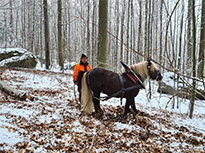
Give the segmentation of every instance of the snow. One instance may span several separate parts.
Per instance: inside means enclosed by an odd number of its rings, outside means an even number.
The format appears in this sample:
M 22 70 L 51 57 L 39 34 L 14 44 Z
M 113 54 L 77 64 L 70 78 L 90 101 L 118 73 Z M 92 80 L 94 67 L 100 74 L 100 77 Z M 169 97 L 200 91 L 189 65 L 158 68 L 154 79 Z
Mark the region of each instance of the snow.
M 13 145 L 18 142 L 23 140 L 21 138 L 20 140 L 18 133 L 16 132 L 12 132 L 10 131 L 6 128 L 0 128 L 0 132 L 1 130 L 0 135 L 0 142 L 3 143 L 7 143 L 11 145 Z M 0 126 L 5 126 L 3 124 L 1 125 Z
M 26 52 L 28 52 L 28 51 L 22 48 L 0 48 L 0 54 L 6 54 L 11 52 L 15 52 L 16 51 L 23 54 Z
M 181 141 L 171 136 L 177 133 L 176 127 L 186 127 L 192 132 L 202 133 L 203 137 L 205 134 L 205 118 L 204 113 L 205 101 L 200 100 L 196 100 L 193 119 L 189 119 L 188 114 L 189 100 L 183 100 L 179 98 L 180 103 L 179 108 L 172 108 L 173 100 L 168 103 L 170 99 L 170 95 L 161 95 L 155 91 L 157 91 L 157 82 L 152 82 L 152 99 L 147 99 L 148 85 L 145 90 L 141 90 L 139 94 L 135 99 L 136 108 L 142 112 L 144 112 L 150 115 L 150 117 L 144 118 L 140 116 L 135 120 L 131 120 L 125 123 L 117 121 L 118 122 L 109 123 L 97 119 L 91 116 L 83 115 L 80 119 L 79 115 L 81 112 L 72 105 L 71 101 L 75 100 L 73 90 L 72 71 L 68 70 L 63 73 L 58 72 L 58 68 L 54 68 L 55 73 L 48 71 L 39 71 L 40 67 L 39 63 L 35 71 L 21 71 L 6 69 L 1 76 L 1 79 L 14 88 L 19 88 L 41 98 L 33 102 L 29 100 L 25 102 L 18 101 L 13 103 L 11 98 L 11 102 L 0 103 L 0 144 L 6 144 L 6 146 L 0 146 L 0 150 L 13 148 L 14 145 L 20 142 L 28 141 L 31 149 L 35 152 L 47 152 L 46 147 L 50 144 L 57 145 L 56 141 L 63 142 L 69 146 L 74 144 L 74 136 L 82 134 L 82 138 L 87 137 L 91 137 L 91 141 L 94 134 L 97 138 L 101 133 L 105 134 L 108 140 L 116 137 L 117 141 L 113 141 L 113 148 L 125 142 L 129 147 L 141 138 L 137 135 L 146 133 L 146 127 L 141 126 L 139 122 L 145 122 L 147 126 L 151 125 L 152 129 L 151 134 L 160 135 L 154 139 L 148 138 L 146 141 L 150 143 L 158 144 L 162 144 L 161 139 L 165 138 L 160 136 L 162 133 L 169 133 L 170 137 L 166 139 L 171 142 L 168 146 L 171 152 L 176 152 L 178 147 L 178 152 L 181 152 L 179 145 Z M 120 99 L 112 98 L 105 102 L 101 102 L 101 106 L 105 111 L 105 113 L 109 111 L 105 108 L 111 108 L 122 107 L 120 104 Z M 53 127 L 41 133 L 41 130 L 31 131 L 24 128 L 24 126 L 35 126 L 38 128 L 41 126 L 52 125 Z M 66 127 L 69 127 L 69 132 L 64 134 L 62 138 L 55 139 L 56 131 L 60 131 Z M 173 85 L 173 82 L 168 79 L 173 74 L 167 73 L 164 78 L 168 84 Z M 100 147 L 95 149 L 96 152 L 107 151 L 107 148 Z M 32 135 L 38 136 L 41 138 L 35 141 L 31 141 Z M 38 146 L 37 142 L 42 140 L 48 143 Z M 148 145 L 143 141 L 139 141 L 141 146 Z M 187 142 L 182 142 L 183 148 L 186 148 Z M 202 151 L 204 148 L 200 146 L 194 147 Z M 2 93 L 0 93 L 0 98 L 5 99 Z M 96 143 L 102 142 L 101 140 L 95 139 Z M 70 124 L 66 124 L 66 119 L 72 123 Z M 167 124 L 163 124 L 163 120 L 169 123 Z M 25 137 L 23 133 L 29 133 Z M 123 99 L 123 106 L 125 103 L 125 99 Z M 130 135 L 128 138 L 123 135 Z M 156 117 L 156 119 L 152 119 L 152 117 Z M 17 151 L 16 147 L 13 151 Z M 88 142 L 87 140 L 82 143 Z M 166 116 L 170 116 L 167 119 Z M 101 132 L 102 129 L 105 132 Z M 77 147 L 76 143 L 74 146 Z M 188 135 L 188 133 L 183 135 Z
M 177 75 L 172 72 L 167 72 L 163 74 L 163 80 L 161 80 L 165 83 L 167 83 L 165 84 L 174 88 L 177 88 Z M 204 90 L 204 87 L 202 82 L 197 82 L 196 87 L 197 89 Z M 178 84 L 181 89 L 183 86 L 183 82 L 179 79 L 179 84 Z M 192 80 L 183 78 L 184 80 L 190 84 L 192 84 Z

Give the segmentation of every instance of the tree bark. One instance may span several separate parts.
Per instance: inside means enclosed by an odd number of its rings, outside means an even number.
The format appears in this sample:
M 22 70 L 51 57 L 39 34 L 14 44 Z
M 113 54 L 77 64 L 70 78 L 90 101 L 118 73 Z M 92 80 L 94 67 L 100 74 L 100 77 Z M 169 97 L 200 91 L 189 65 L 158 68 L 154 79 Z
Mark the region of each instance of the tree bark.
M 192 67 L 191 63 L 192 59 L 193 43 L 193 32 L 192 34 L 193 28 L 192 30 L 193 23 L 192 25 L 193 20 L 192 15 L 193 14 L 192 10 L 193 12 L 192 7 L 193 5 L 192 0 L 188 0 L 188 14 L 187 19 L 188 17 L 187 33 L 187 56 L 186 63 L 188 71 L 186 72 L 190 75 L 191 75 L 190 68 Z
M 193 32 L 193 48 L 192 57 L 193 55 L 192 60 L 193 64 L 192 69 L 193 73 L 193 77 L 196 77 L 196 55 L 195 57 L 196 51 L 196 32 L 195 17 L 195 2 L 196 1 L 192 0 L 193 5 L 192 8 L 192 14 L 193 12 L 192 16 Z M 193 86 L 191 99 L 190 102 L 190 112 L 189 117 L 192 118 L 193 116 L 194 107 L 195 97 L 195 91 L 196 81 L 194 78 L 193 81 L 192 86 Z
M 199 56 L 198 63 L 199 63 L 198 66 L 198 77 L 202 79 L 203 81 L 204 75 L 204 60 L 205 44 L 205 0 L 202 0 L 202 5 L 201 20 L 201 27 L 200 42 Z
M 88 4 L 87 4 L 88 6 L 87 10 L 88 8 L 87 13 L 88 11 L 87 20 L 87 55 L 90 62 L 91 60 L 91 56 L 90 58 L 91 53 L 90 48 L 90 0 L 88 0 Z
M 128 5 L 127 8 L 128 6 L 127 19 L 127 42 L 126 46 L 127 44 L 126 55 L 126 62 L 129 66 L 130 65 L 129 62 L 129 51 L 130 53 L 129 45 L 130 47 L 129 43 L 129 39 L 130 35 L 129 36 L 130 26 L 130 22 L 129 24 L 130 20 L 130 2 L 131 0 L 128 1 Z
M 45 43 L 45 47 L 46 63 L 46 69 L 49 69 L 50 63 L 50 58 L 49 43 L 49 28 L 48 13 L 48 9 L 47 0 L 43 0 L 44 14 L 44 30 L 45 34 L 44 32 Z
M 142 50 L 142 42 L 143 44 L 142 39 L 142 2 L 143 1 L 139 0 L 139 15 L 138 30 L 138 52 L 141 52 Z M 137 62 L 140 62 L 140 56 L 139 55 L 135 55 L 137 56 L 136 60 L 137 58 Z
M 163 8 L 163 0 L 161 0 L 160 5 L 160 49 L 159 60 L 160 64 L 164 63 L 162 61 L 162 33 L 163 31 L 162 26 L 162 22 L 163 12 L 162 14 Z M 161 71 L 161 66 L 160 69 Z
M 124 44 L 123 46 L 124 42 L 124 26 L 125 12 L 125 0 L 122 7 L 121 25 L 121 32 L 120 30 L 121 36 L 120 34 L 121 38 L 121 42 L 120 53 L 120 59 L 123 60 L 124 60 L 123 54 Z
M 119 21 L 119 1 L 116 1 L 115 5 L 116 3 L 116 11 L 115 15 L 117 16 L 116 19 L 117 17 L 116 22 L 116 36 L 118 39 L 119 29 L 119 24 L 120 26 Z M 116 49 L 115 47 L 114 59 L 114 63 L 113 63 L 116 67 L 115 72 L 117 72 L 118 68 L 118 41 L 116 38 L 115 42 L 116 40 L 115 45 Z
M 100 0 L 99 3 L 99 26 L 98 43 L 98 57 L 97 55 L 98 62 L 98 66 L 104 68 L 108 67 L 107 66 L 107 36 L 108 20 L 108 0 Z
M 92 61 L 91 59 L 92 63 L 91 61 L 91 67 L 95 67 L 96 63 L 95 61 L 96 53 L 96 38 L 95 40 L 96 30 L 95 22 L 96 14 L 96 3 L 94 0 L 92 5 L 93 5 L 92 21 Z
M 60 0 L 58 0 L 58 59 L 59 65 L 61 70 L 64 70 L 63 53 L 62 55 L 62 1 Z

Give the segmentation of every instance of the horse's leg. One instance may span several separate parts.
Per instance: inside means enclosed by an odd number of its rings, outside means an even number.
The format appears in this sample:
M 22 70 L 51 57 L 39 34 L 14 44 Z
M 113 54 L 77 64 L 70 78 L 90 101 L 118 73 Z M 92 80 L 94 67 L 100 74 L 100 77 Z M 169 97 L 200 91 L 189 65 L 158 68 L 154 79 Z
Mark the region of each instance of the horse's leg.
M 131 101 L 131 110 L 133 114 L 134 115 L 136 115 L 140 112 L 136 109 L 135 102 L 134 96 Z
M 102 118 L 103 114 L 103 112 L 100 106 L 100 101 L 99 100 L 100 96 L 100 92 L 98 92 L 96 93 L 95 91 L 93 100 L 95 111 L 97 118 Z
M 129 107 L 131 103 L 131 98 L 126 98 L 126 102 L 124 110 L 122 117 L 122 120 L 126 120 L 127 119 L 127 115 L 129 108 Z

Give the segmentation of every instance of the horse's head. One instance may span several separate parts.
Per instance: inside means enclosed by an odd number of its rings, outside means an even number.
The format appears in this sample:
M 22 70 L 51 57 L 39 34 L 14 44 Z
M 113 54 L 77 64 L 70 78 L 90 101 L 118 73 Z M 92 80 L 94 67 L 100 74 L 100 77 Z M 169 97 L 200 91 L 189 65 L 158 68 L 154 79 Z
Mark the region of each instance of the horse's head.
M 162 76 L 160 72 L 157 67 L 152 61 L 149 60 L 144 62 L 138 63 L 136 64 L 131 66 L 131 67 L 136 74 L 140 76 L 142 81 L 143 81 L 147 78 L 149 77 L 153 80 L 157 80 L 158 81 L 162 80 Z
M 160 72 L 155 64 L 149 60 L 148 59 L 147 64 L 148 73 L 151 79 L 154 80 L 161 81 L 162 80 L 162 76 Z

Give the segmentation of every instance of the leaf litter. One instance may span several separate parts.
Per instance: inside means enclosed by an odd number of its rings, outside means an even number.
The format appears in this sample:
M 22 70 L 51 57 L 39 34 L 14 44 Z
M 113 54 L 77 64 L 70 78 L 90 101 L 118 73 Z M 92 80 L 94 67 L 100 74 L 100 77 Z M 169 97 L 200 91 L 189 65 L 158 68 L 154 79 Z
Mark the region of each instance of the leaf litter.
M 20 101 L 0 91 L 0 152 L 88 152 L 165 152 L 205 152 L 205 132 L 190 124 L 184 124 L 183 120 L 187 120 L 187 115 L 183 113 L 179 113 L 167 110 L 157 107 L 146 107 L 147 102 L 141 103 L 136 103 L 139 112 L 137 116 L 133 116 L 130 112 L 127 120 L 122 122 L 120 119 L 124 106 L 121 106 L 119 100 L 114 98 L 105 103 L 101 102 L 101 106 L 107 119 L 105 120 L 98 119 L 94 115 L 81 114 L 79 107 L 75 100 L 73 93 L 72 73 L 57 73 L 42 71 L 18 70 L 4 69 L 1 75 L 0 80 L 4 81 L 14 88 L 28 92 L 30 94 L 39 97 L 32 102 L 28 96 L 27 101 Z M 204 125 L 205 115 L 200 113 L 196 118 L 200 118 Z M 177 122 L 173 119 L 177 116 Z

